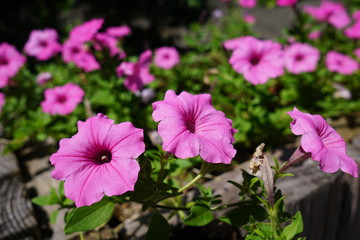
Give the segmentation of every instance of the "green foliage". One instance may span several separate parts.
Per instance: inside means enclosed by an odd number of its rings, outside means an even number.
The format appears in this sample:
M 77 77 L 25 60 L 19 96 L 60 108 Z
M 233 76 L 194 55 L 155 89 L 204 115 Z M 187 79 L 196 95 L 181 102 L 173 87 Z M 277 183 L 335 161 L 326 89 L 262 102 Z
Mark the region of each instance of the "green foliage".
M 114 204 L 109 198 L 105 197 L 99 202 L 95 203 L 90 206 L 85 206 L 78 208 L 74 209 L 68 213 L 65 220 L 66 224 L 64 230 L 66 234 L 77 232 L 81 232 L 91 230 L 107 222 L 111 217 L 113 213 L 114 209 Z
M 151 218 L 150 223 L 146 237 L 146 240 L 165 240 L 169 239 L 170 231 L 170 226 L 168 222 L 158 211 L 154 212 Z

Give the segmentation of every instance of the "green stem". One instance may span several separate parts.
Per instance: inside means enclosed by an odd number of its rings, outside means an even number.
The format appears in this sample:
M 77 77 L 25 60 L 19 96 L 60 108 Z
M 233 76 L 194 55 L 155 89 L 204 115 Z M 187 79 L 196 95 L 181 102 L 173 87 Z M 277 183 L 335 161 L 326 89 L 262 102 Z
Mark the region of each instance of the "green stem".
M 195 183 L 203 177 L 203 176 L 201 173 L 198 175 L 192 180 L 184 186 L 178 190 L 178 192 L 182 192 L 189 188 L 189 187 Z
M 155 206 L 154 204 L 154 207 L 159 208 L 166 209 L 175 210 L 179 210 L 190 211 L 190 208 L 182 207 L 178 207 L 168 206 L 160 205 L 156 204 Z
M 84 240 L 84 236 L 82 232 L 79 232 L 79 236 L 80 240 Z
M 273 233 L 274 239 L 278 239 L 279 236 L 277 230 L 278 230 L 276 213 L 273 208 L 271 209 L 269 209 L 269 216 L 271 224 L 272 231 Z

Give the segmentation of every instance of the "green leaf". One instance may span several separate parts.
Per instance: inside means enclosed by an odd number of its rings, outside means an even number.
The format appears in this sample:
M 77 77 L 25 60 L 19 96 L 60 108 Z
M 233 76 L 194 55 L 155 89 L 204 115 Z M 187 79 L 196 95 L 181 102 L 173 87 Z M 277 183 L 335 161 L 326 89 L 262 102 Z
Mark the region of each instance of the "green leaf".
M 284 229 L 281 235 L 282 236 L 286 238 L 286 240 L 290 240 L 294 238 L 297 234 L 300 234 L 303 230 L 303 223 L 302 216 L 300 211 L 298 211 L 293 218 L 292 223 L 287 226 Z
M 262 207 L 258 205 L 240 205 L 239 207 L 231 211 L 224 216 L 220 217 L 219 220 L 229 224 L 233 226 L 239 227 L 248 223 L 251 216 L 252 216 L 254 220 L 259 221 L 263 221 L 267 216 L 266 210 Z
M 114 203 L 105 198 L 105 199 L 90 206 L 85 206 L 77 208 L 70 212 L 66 218 L 66 224 L 64 230 L 66 234 L 91 230 L 98 226 L 99 226 L 107 222 L 111 217 L 113 213 L 114 207 Z
M 56 194 L 54 196 L 53 191 L 51 195 L 45 195 L 36 197 L 32 199 L 32 202 L 38 205 L 44 206 L 45 205 L 49 205 L 58 204 L 59 202 L 59 200 Z
M 56 222 L 57 217 L 59 212 L 59 208 L 58 210 L 55 210 L 55 211 L 51 213 L 50 218 L 50 222 L 51 224 L 55 224 Z
M 214 218 L 214 217 L 209 207 L 205 205 L 193 205 L 190 210 L 191 212 L 189 216 L 184 220 L 184 224 L 191 226 L 203 226 L 211 222 Z
M 170 226 L 168 222 L 159 212 L 155 212 L 152 216 L 150 222 L 150 223 L 146 237 L 146 240 L 165 240 L 169 239 L 170 231 Z

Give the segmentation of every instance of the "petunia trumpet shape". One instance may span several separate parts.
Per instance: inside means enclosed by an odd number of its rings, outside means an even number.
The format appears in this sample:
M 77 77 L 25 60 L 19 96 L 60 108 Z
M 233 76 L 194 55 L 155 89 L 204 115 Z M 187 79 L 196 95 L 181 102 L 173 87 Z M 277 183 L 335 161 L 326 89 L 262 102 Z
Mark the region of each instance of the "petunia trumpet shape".
M 143 141 L 143 130 L 134 127 L 132 123 L 126 122 L 115 124 L 113 120 L 109 119 L 104 114 L 98 114 L 97 116 L 89 118 L 84 122 L 78 120 L 78 133 L 71 138 L 62 139 L 59 144 L 60 146 L 58 151 L 50 156 L 50 163 L 56 167 L 51 174 L 54 179 L 65 181 L 65 196 L 74 201 L 76 206 L 79 207 L 92 204 L 101 200 L 104 195 L 109 196 L 120 195 L 128 191 L 133 191 L 137 180 L 140 168 L 136 158 L 143 153 L 145 149 L 145 145 Z
M 7 86 L 10 82 L 10 78 L 14 77 L 22 66 L 26 63 L 26 58 L 18 52 L 14 46 L 4 42 L 5 43 L 0 43 L 0 88 Z
M 329 71 L 334 72 L 335 72 L 346 75 L 350 75 L 352 74 L 359 69 L 359 65 L 355 60 L 348 56 L 335 51 L 329 51 L 326 56 L 325 63 L 325 64 Z
M 180 57 L 178 51 L 173 47 L 162 47 L 155 50 L 155 60 L 154 58 L 155 63 L 159 68 L 166 69 L 170 69 L 172 68 L 180 62 Z
M 217 163 L 230 164 L 232 159 L 235 155 L 236 151 L 233 146 L 234 139 L 233 135 L 238 131 L 232 127 L 232 121 L 226 118 L 224 113 L 215 109 L 211 104 L 211 95 L 207 94 L 192 95 L 184 91 L 179 96 L 172 90 L 168 90 L 165 95 L 165 100 L 153 103 L 153 112 L 152 116 L 155 121 L 159 122 L 158 131 L 163 141 L 163 149 L 175 155 L 176 157 L 184 159 L 200 155 L 203 160 L 210 163 Z
M 74 111 L 76 107 L 82 100 L 85 93 L 78 85 L 72 83 L 68 83 L 63 86 L 58 86 L 51 89 L 46 89 L 44 93 L 45 99 L 41 104 L 43 112 L 48 113 L 52 115 L 58 114 L 62 115 L 66 115 Z
M 274 78 L 284 74 L 283 63 L 281 44 L 268 40 L 263 41 L 252 37 L 244 37 L 239 40 L 234 39 L 230 47 L 234 49 L 236 42 L 240 43 L 235 50 L 229 60 L 230 65 L 231 64 L 235 71 L 243 75 L 246 80 L 255 85 L 259 84 L 263 84 L 267 82 L 270 78 Z M 227 43 L 228 47 L 230 45 L 228 41 Z M 223 44 L 226 45 L 226 42 Z
M 310 158 L 318 162 L 322 171 L 330 173 L 336 172 L 340 169 L 344 172 L 348 173 L 355 177 L 358 177 L 358 168 L 356 162 L 346 154 L 346 146 L 345 142 L 339 134 L 326 122 L 324 118 L 319 115 L 313 115 L 299 111 L 295 106 L 293 110 L 287 113 L 293 120 L 290 124 L 291 131 L 296 135 L 301 135 L 301 144 L 299 153 L 307 153 Z
M 289 72 L 296 74 L 302 73 L 305 72 L 311 72 L 315 70 L 317 66 L 318 62 L 320 58 L 320 51 L 317 49 L 308 44 L 304 43 L 295 43 L 285 49 L 284 54 L 284 59 L 285 65 Z

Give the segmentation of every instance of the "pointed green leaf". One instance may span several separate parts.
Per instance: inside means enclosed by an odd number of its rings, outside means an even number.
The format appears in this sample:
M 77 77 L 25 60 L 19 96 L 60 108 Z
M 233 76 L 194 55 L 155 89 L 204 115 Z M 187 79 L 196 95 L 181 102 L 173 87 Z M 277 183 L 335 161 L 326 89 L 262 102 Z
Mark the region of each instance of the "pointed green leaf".
M 98 226 L 99 226 L 107 222 L 111 217 L 113 213 L 114 207 L 114 203 L 107 199 L 103 200 L 94 204 L 90 206 L 85 206 L 77 208 L 70 212 L 66 218 L 65 233 L 68 234 L 75 232 L 79 232 L 91 230 Z
M 207 224 L 213 220 L 215 218 L 214 217 L 209 207 L 205 205 L 193 205 L 190 210 L 191 212 L 189 216 L 184 220 L 184 224 L 191 226 L 203 226 Z
M 150 223 L 146 237 L 146 240 L 165 240 L 169 239 L 170 231 L 170 226 L 168 222 L 159 212 L 155 212 L 152 216 L 150 222 Z
M 303 223 L 302 216 L 300 211 L 298 211 L 293 218 L 292 223 L 287 226 L 284 229 L 281 235 L 282 236 L 286 238 L 286 240 L 290 240 L 294 238 L 297 234 L 300 234 L 303 230 Z

